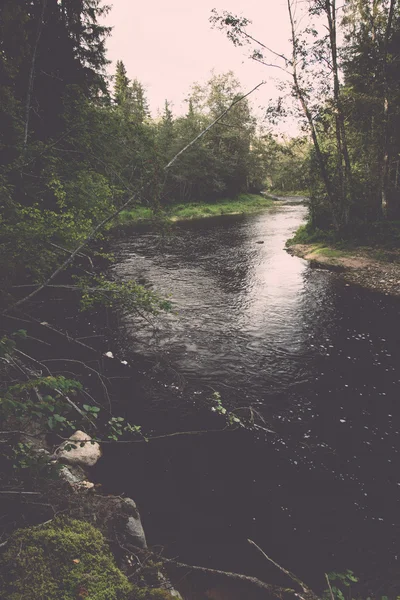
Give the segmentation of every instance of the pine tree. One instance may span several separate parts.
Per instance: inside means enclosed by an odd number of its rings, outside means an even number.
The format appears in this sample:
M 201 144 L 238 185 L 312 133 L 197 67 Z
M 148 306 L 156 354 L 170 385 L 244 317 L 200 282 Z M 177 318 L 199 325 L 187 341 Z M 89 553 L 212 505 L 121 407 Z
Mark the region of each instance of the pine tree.
M 116 70 L 114 82 L 114 100 L 117 105 L 121 106 L 126 102 L 128 95 L 129 84 L 130 82 L 127 76 L 126 69 L 124 63 L 119 59 L 116 64 Z

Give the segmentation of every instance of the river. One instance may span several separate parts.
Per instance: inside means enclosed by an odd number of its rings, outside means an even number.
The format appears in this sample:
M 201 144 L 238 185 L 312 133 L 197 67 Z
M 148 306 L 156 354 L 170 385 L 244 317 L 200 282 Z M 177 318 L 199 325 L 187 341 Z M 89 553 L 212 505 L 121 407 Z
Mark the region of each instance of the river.
M 150 414 L 171 431 L 181 418 L 196 428 L 197 400 L 217 390 L 228 409 L 251 405 L 274 433 L 257 431 L 194 436 L 156 444 L 151 450 L 123 450 L 124 474 L 109 475 L 114 490 L 131 494 L 138 500 L 151 542 L 165 545 L 168 552 L 189 561 L 253 573 L 267 579 L 273 571 L 258 559 L 245 539 L 253 538 L 269 555 L 321 588 L 325 571 L 352 569 L 363 577 L 372 587 L 389 580 L 398 565 L 400 522 L 399 300 L 348 285 L 332 272 L 311 268 L 308 263 L 285 252 L 285 242 L 305 219 L 306 207 L 300 203 L 289 203 L 261 213 L 218 217 L 179 223 L 163 234 L 146 227 L 131 230 L 116 238 L 112 247 L 117 260 L 113 275 L 123 280 L 137 280 L 166 295 L 170 293 L 174 311 L 157 319 L 157 330 L 132 316 L 124 319 L 118 332 L 121 357 L 133 362 L 135 355 L 145 355 L 153 366 L 139 377 L 160 380 L 165 392 L 145 398 L 132 386 L 131 413 L 145 403 Z M 160 362 L 171 364 L 170 376 L 162 382 Z

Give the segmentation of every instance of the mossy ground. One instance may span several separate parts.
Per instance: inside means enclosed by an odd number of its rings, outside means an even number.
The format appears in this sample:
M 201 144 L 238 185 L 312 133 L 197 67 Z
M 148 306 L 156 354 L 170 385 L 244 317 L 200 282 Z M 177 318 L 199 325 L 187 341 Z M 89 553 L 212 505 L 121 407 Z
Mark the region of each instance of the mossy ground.
M 162 214 L 166 220 L 175 221 L 224 215 L 227 214 L 242 214 L 256 212 L 277 205 L 274 201 L 268 197 L 255 194 L 241 194 L 233 199 L 225 198 L 212 203 L 199 203 L 177 204 L 165 209 Z M 120 212 L 119 224 L 128 224 L 140 222 L 150 221 L 154 219 L 154 213 L 150 208 L 144 207 L 139 207 L 129 210 Z
M 90 524 L 77 520 L 58 518 L 47 524 L 19 530 L 12 535 L 3 554 L 0 558 L 0 600 L 165 600 L 174 598 L 165 590 L 133 586 L 118 568 L 102 534 Z

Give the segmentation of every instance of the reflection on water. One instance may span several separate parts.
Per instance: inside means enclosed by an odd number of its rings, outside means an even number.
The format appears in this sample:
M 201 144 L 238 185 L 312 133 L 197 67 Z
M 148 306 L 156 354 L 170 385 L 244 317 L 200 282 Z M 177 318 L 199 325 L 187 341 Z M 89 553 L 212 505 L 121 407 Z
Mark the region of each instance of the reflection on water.
M 245 552 L 241 540 L 252 536 L 289 566 L 296 566 L 305 544 L 310 557 L 321 569 L 354 567 L 383 569 L 396 568 L 400 524 L 399 389 L 400 378 L 398 317 L 399 301 L 345 285 L 335 274 L 315 269 L 284 252 L 284 244 L 305 217 L 305 207 L 293 205 L 256 215 L 223 217 L 179 224 L 167 237 L 145 230 L 118 241 L 114 250 L 119 260 L 115 270 L 118 277 L 144 282 L 163 294 L 172 294 L 174 313 L 161 317 L 156 337 L 150 327 L 140 327 L 133 316 L 123 326 L 130 335 L 135 351 L 149 355 L 161 349 L 194 390 L 208 384 L 222 393 L 223 401 L 232 406 L 251 404 L 259 409 L 280 434 L 270 439 L 247 439 L 233 447 L 228 442 L 192 443 L 183 456 L 181 447 L 165 469 L 179 490 L 172 503 L 180 515 L 167 511 L 175 532 L 165 531 L 166 540 L 177 543 L 177 549 L 206 546 L 205 555 L 227 556 L 236 543 L 242 560 Z M 155 504 L 149 511 L 160 532 L 162 519 Z M 191 492 L 178 476 L 182 471 L 189 473 Z M 303 555 L 302 573 L 307 572 L 307 561 Z

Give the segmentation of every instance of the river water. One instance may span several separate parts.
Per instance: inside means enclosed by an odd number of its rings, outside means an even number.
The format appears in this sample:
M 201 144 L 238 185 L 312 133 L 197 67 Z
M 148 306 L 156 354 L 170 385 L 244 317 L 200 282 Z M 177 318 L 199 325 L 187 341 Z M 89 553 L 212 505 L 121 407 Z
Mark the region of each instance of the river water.
M 180 223 L 163 233 L 146 228 L 132 230 L 115 240 L 113 251 L 117 259 L 113 275 L 124 280 L 137 280 L 164 295 L 171 294 L 173 312 L 157 319 L 157 330 L 133 316 L 125 318 L 120 330 L 121 352 L 128 361 L 138 354 L 153 360 L 153 368 L 140 376 L 157 380 L 159 360 L 174 367 L 162 396 L 145 397 L 149 410 L 172 430 L 182 414 L 196 428 L 196 398 L 217 390 L 228 409 L 251 405 L 265 421 L 257 423 L 273 431 L 230 432 L 161 442 L 150 451 L 124 451 L 125 476 L 113 475 L 119 491 L 132 494 L 142 506 L 144 522 L 151 542 L 164 544 L 172 555 L 220 568 L 232 568 L 269 578 L 265 564 L 259 563 L 246 539 L 253 538 L 267 553 L 302 577 L 323 586 L 323 572 L 350 568 L 362 575 L 372 590 L 398 573 L 400 526 L 399 300 L 348 285 L 332 272 L 315 268 L 284 251 L 285 242 L 306 218 L 306 207 L 290 203 L 255 215 L 234 215 Z M 137 389 L 132 394 L 132 415 L 143 400 Z

